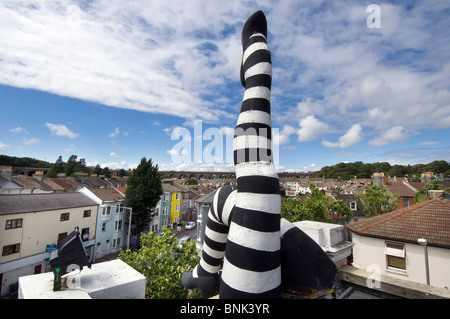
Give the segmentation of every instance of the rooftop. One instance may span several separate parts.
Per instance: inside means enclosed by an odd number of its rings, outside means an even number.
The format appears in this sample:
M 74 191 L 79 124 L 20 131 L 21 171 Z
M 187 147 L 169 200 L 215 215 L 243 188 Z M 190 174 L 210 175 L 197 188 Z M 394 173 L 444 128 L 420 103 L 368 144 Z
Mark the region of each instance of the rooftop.
M 417 191 L 406 181 L 402 179 L 400 180 L 387 180 L 385 188 L 392 193 L 396 193 L 400 195 L 402 197 L 406 197 L 413 198 L 415 195 Z
M 375 237 L 416 243 L 418 238 L 426 238 L 429 246 L 434 246 L 450 248 L 450 202 L 442 197 L 439 197 L 388 213 L 367 219 L 348 224 L 347 227 L 353 232 L 363 236 Z
M 81 193 L 50 193 L 48 194 L 27 194 L 5 195 L 0 195 L 0 214 L 10 214 L 34 212 L 67 208 L 80 207 L 94 205 L 98 204 Z
M 204 195 L 196 200 L 197 203 L 207 204 L 211 204 L 213 202 L 216 191 L 216 190 L 213 191 Z
M 99 198 L 103 201 L 110 201 L 115 202 L 121 200 L 125 198 L 120 192 L 113 188 L 90 188 L 89 190 L 93 193 Z

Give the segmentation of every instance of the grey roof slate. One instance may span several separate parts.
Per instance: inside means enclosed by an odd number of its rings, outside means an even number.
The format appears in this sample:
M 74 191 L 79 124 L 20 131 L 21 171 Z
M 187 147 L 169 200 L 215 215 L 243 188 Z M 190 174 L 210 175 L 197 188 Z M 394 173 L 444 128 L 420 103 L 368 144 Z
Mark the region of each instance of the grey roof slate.
M 5 195 L 0 195 L 0 214 L 7 214 L 24 213 L 71 208 L 95 205 L 97 205 L 97 203 L 81 193 L 52 193 L 48 194 L 27 194 Z
M 20 185 L 2 176 L 0 176 L 0 188 L 5 189 L 22 189 L 24 188 Z

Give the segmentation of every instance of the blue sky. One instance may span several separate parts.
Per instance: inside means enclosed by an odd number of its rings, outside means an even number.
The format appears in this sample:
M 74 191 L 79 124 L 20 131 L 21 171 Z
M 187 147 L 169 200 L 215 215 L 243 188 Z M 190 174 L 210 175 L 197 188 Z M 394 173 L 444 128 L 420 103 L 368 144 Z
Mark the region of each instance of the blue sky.
M 308 171 L 343 162 L 361 161 L 365 163 L 387 161 L 393 164 L 413 164 L 450 159 L 450 1 L 431 1 L 171 1 L 27 1 L 5 0 L 0 3 L 0 154 L 34 157 L 54 163 L 60 154 L 66 161 L 73 153 L 89 164 L 113 168 L 134 168 L 144 156 L 159 164 L 160 169 L 232 171 L 234 166 L 227 159 L 227 142 L 237 119 L 243 92 L 239 77 L 241 54 L 240 33 L 244 22 L 255 10 L 263 9 L 268 21 L 268 41 L 272 54 L 273 71 L 272 92 L 272 119 L 278 153 L 277 166 L 279 171 Z M 216 161 L 207 156 L 208 147 L 215 148 Z M 214 138 L 208 140 L 206 132 L 213 132 Z M 375 12 L 367 7 L 376 3 Z M 200 130 L 200 139 L 193 135 Z

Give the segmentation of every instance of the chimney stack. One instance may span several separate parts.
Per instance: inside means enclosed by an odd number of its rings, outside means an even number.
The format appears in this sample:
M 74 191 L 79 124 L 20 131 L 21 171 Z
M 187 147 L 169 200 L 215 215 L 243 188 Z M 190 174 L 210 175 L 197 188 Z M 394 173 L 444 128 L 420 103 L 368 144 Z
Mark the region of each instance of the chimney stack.
M 0 176 L 2 176 L 8 180 L 9 181 L 13 180 L 12 179 L 12 167 L 10 166 L 4 165 L 0 165 Z
M 444 193 L 444 190 L 428 190 L 427 194 L 428 198 L 428 199 L 432 199 L 436 198 L 443 197 Z

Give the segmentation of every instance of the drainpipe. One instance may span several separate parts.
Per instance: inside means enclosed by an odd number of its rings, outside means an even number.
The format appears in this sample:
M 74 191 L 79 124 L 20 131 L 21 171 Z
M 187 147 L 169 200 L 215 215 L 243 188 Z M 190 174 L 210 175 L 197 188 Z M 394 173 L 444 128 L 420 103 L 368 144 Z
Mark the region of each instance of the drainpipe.
M 426 275 L 427 285 L 430 285 L 429 265 L 428 257 L 427 244 L 427 240 L 424 238 L 418 238 L 417 241 L 420 245 L 424 246 L 425 261 Z

